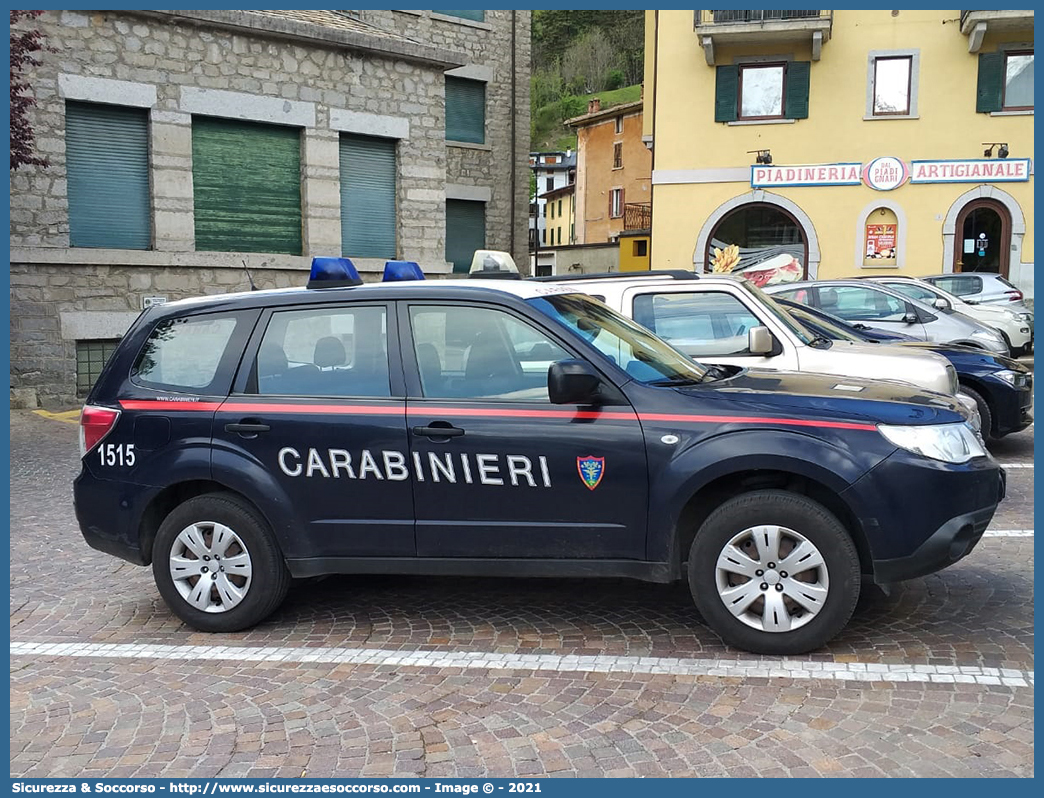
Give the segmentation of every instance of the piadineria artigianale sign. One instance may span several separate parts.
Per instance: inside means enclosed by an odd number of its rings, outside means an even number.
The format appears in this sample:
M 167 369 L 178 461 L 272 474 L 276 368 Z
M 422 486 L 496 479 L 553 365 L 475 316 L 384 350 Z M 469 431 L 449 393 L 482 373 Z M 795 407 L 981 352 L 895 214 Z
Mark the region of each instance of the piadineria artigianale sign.
M 892 156 L 884 156 L 865 163 L 834 163 L 830 164 L 751 166 L 751 188 L 867 185 L 876 190 L 886 191 L 895 189 L 906 183 L 971 183 L 1024 182 L 1029 180 L 1031 169 L 1031 159 L 914 160 L 908 163 Z

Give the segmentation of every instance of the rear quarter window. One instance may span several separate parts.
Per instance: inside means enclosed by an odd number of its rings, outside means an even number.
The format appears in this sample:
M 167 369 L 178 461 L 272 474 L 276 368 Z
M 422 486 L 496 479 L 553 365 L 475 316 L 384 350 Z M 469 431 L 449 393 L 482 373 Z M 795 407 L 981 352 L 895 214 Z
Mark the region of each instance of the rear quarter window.
M 249 321 L 256 317 L 256 312 L 243 311 L 230 313 L 205 314 L 165 319 L 156 324 L 137 357 L 131 372 L 132 382 L 143 386 L 211 395 L 227 393 L 235 366 L 238 362 L 250 326 Z

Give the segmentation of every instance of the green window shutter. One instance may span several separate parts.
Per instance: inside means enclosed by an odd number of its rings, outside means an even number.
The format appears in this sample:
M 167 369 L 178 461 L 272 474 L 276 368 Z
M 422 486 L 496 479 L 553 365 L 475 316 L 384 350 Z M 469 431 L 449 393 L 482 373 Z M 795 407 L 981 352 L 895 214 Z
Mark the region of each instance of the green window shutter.
M 342 253 L 346 257 L 362 257 L 394 259 L 396 255 L 396 141 L 392 139 L 342 134 L 340 141 L 340 174 Z
M 70 243 L 71 247 L 92 247 L 146 250 L 151 244 L 151 214 L 148 154 L 148 111 L 143 109 L 69 102 L 66 107 L 66 152 Z
M 987 113 L 1001 110 L 1004 84 L 1005 53 L 1001 52 L 981 53 L 978 57 L 978 74 L 976 104 L 976 111 L 980 113 Z
M 737 111 L 739 71 L 736 65 L 717 66 L 716 69 L 715 122 L 722 122 L 736 121 L 737 117 Z
M 302 254 L 302 238 L 300 132 L 299 128 L 194 116 L 192 135 L 196 251 L 257 252 L 297 255 Z
M 485 10 L 434 10 L 434 13 L 461 18 L 474 21 L 483 22 Z
M 486 87 L 485 82 L 446 76 L 445 81 L 446 103 L 446 140 L 481 144 L 485 144 L 485 99 Z
M 808 117 L 809 105 L 810 62 L 794 61 L 787 64 L 786 71 L 786 94 L 784 108 L 785 119 L 803 119 Z
M 453 263 L 453 273 L 468 273 L 475 250 L 485 248 L 485 203 L 465 200 L 446 200 L 446 259 Z

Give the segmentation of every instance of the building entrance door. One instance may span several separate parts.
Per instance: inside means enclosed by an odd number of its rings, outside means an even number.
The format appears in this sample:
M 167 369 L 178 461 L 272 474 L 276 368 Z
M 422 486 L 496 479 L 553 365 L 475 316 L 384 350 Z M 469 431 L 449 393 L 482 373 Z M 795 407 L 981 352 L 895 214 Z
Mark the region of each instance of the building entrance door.
M 956 227 L 958 238 L 954 248 L 954 272 L 992 272 L 1008 278 L 1011 241 L 1011 217 L 1007 208 L 1001 203 L 988 199 L 976 199 L 964 206 L 957 218 Z

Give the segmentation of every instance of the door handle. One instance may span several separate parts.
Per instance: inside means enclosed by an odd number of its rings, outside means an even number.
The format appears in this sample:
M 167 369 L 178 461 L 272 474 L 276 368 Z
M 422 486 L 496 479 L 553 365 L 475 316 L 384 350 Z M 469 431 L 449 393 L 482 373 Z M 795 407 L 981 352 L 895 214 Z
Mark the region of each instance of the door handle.
M 431 438 L 448 438 L 462 436 L 465 434 L 465 430 L 454 427 L 446 422 L 435 422 L 436 425 L 428 426 L 419 426 L 411 428 L 414 434 Z M 442 423 L 445 426 L 435 426 Z
M 232 433 L 236 433 L 245 438 L 253 438 L 257 437 L 258 433 L 270 431 L 270 426 L 266 424 L 246 422 L 232 423 L 226 424 L 224 428 L 226 432 Z

